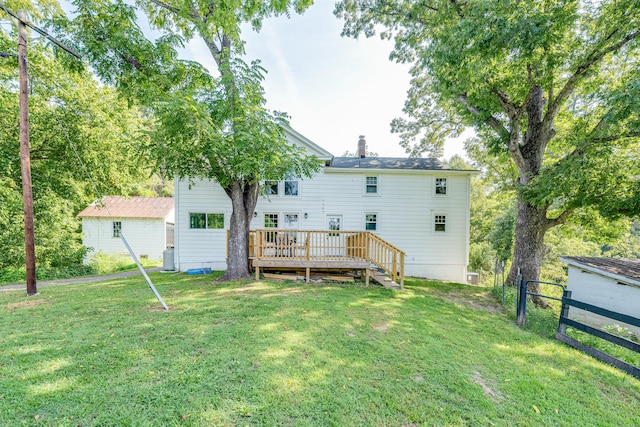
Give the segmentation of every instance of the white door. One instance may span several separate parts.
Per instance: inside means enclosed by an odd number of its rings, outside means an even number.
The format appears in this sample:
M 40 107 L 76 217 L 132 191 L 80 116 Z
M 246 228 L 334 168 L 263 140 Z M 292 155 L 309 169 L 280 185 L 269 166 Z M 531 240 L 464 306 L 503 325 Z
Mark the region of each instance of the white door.
M 326 239 L 326 255 L 337 257 L 344 256 L 346 245 L 344 241 L 345 237 L 341 233 L 330 232 L 333 231 L 339 231 L 343 230 L 343 215 L 327 215 L 327 229 L 328 231 Z
M 299 228 L 299 215 L 296 213 L 283 213 L 283 228 L 288 231 L 285 231 L 281 236 L 280 242 L 284 245 L 284 249 L 283 254 L 288 257 L 292 257 L 296 256 L 296 249 L 298 245 L 298 234 L 296 230 L 300 229 Z

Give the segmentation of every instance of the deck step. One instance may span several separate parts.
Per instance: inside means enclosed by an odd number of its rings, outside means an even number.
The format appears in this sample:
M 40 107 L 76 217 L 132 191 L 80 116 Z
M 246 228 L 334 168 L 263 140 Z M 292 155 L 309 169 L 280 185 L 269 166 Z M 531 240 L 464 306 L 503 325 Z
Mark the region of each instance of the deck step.
M 383 286 L 387 288 L 399 290 L 401 286 L 390 278 L 386 276 L 380 272 L 376 269 L 371 269 L 370 274 L 372 278 Z

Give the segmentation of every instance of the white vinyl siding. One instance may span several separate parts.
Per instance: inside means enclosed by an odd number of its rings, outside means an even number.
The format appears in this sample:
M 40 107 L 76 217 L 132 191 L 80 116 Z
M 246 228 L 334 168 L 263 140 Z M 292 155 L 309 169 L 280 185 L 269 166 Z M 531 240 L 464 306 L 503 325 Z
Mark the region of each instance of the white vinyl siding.
M 134 252 L 139 257 L 145 255 L 151 259 L 160 260 L 167 245 L 166 238 L 166 223 L 164 219 L 120 218 L 116 220 L 112 218 L 89 218 L 82 218 L 83 245 L 90 250 L 84 262 L 88 262 L 97 252 L 109 254 L 120 254 L 124 256 L 129 256 L 128 251 L 119 237 L 115 238 L 116 227 L 123 233 Z

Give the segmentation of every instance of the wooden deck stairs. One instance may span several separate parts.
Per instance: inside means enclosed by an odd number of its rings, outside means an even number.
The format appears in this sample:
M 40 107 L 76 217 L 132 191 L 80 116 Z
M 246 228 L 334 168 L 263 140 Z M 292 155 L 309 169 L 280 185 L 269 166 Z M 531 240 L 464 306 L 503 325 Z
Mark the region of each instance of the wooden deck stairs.
M 370 277 L 383 286 L 391 289 L 402 290 L 403 286 L 396 282 L 391 278 L 386 275 L 382 272 L 377 269 L 370 269 Z

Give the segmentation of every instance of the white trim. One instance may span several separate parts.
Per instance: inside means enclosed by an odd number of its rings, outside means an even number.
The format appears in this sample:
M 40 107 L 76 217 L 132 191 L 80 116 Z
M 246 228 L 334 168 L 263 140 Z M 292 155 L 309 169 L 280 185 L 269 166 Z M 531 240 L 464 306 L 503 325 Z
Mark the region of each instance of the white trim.
M 288 126 L 284 126 L 283 129 L 286 136 L 305 149 L 309 155 L 315 155 L 318 159 L 326 161 L 328 160 L 332 160 L 334 156 L 329 152 L 301 134 Z

